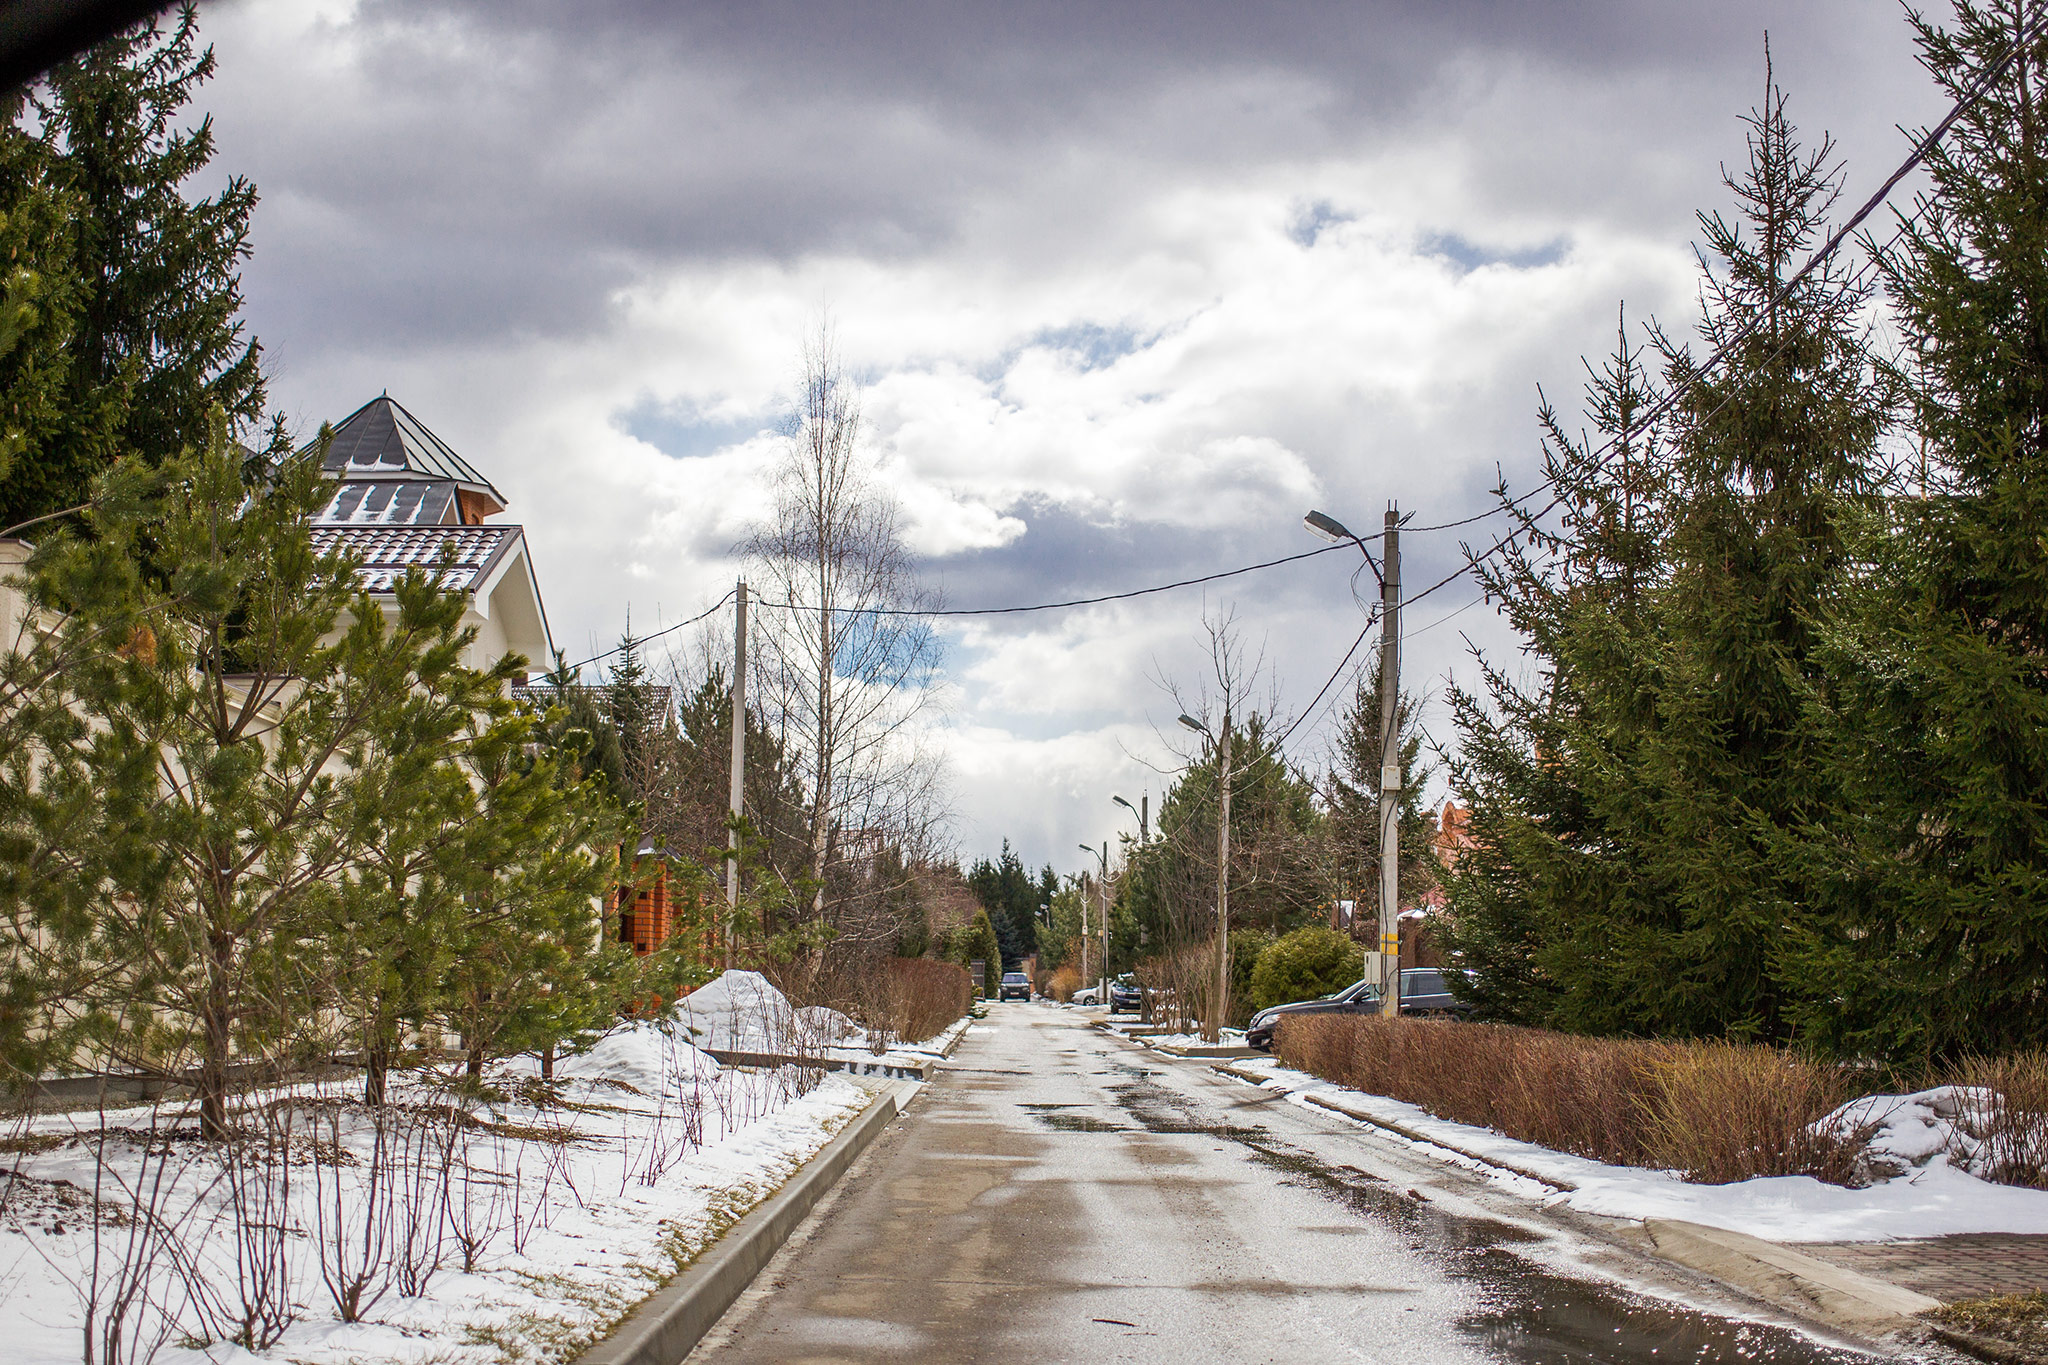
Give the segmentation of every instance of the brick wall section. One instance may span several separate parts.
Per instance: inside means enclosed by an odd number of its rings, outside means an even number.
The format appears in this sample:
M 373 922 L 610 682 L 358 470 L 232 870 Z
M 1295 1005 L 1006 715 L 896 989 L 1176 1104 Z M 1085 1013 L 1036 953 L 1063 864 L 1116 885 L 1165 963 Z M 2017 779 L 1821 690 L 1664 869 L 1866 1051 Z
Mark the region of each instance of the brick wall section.
M 672 924 L 673 914 L 669 894 L 667 866 L 664 862 L 660 868 L 655 882 L 637 893 L 630 909 L 624 911 L 621 926 L 622 939 L 631 945 L 637 955 L 646 956 L 666 940 Z

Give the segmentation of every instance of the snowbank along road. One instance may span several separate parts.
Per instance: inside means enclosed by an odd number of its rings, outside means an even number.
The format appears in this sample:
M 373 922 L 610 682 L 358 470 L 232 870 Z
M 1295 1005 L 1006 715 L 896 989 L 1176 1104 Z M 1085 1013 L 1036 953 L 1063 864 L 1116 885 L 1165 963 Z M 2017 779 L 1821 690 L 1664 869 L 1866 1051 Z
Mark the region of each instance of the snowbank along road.
M 1458 1361 L 1845 1362 L 1872 1358 L 1751 1316 L 1701 1286 L 1634 1267 L 1639 1293 L 1585 1270 L 1597 1251 L 1498 1214 L 1480 1177 L 1426 1160 L 1335 1118 L 1217 1075 L 1201 1064 L 1166 1060 L 1090 1029 L 1081 1015 L 1042 1004 L 996 1005 L 904 1117 L 868 1152 L 690 1358 L 694 1362 L 920 1361 L 1359 1361 L 1427 1365 Z

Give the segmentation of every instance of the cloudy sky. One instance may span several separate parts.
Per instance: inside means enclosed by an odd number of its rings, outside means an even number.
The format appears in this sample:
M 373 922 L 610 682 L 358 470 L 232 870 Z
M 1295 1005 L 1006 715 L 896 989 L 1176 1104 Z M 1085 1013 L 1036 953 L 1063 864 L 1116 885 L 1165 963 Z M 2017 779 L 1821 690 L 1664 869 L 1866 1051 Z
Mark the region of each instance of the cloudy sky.
M 281 409 L 308 430 L 387 389 L 499 485 L 532 539 L 556 641 L 573 658 L 679 620 L 716 601 L 737 574 L 731 549 L 759 514 L 802 339 L 828 314 L 861 389 L 873 454 L 903 505 L 926 572 L 956 608 L 1063 599 L 1170 581 L 1315 547 L 1299 523 L 1310 506 L 1375 530 L 1390 499 L 1425 525 L 1483 511 L 1497 474 L 1533 483 L 1537 389 L 1575 406 L 1585 356 L 1612 346 L 1617 307 L 1682 328 L 1693 315 L 1695 211 L 1725 205 L 1719 165 L 1742 158 L 1741 116 L 1760 97 L 1765 33 L 1801 129 L 1839 139 L 1850 196 L 1860 201 L 1941 109 L 1897 10 L 1871 0 L 1662 0 L 1010 3 L 664 3 L 648 0 L 213 0 L 201 13 L 220 71 L 200 101 L 216 117 L 220 167 L 252 176 L 262 194 L 244 286 Z M 1203 615 L 1234 611 L 1288 713 L 1305 707 L 1361 626 L 1350 555 L 1333 554 L 1262 574 L 1111 606 L 947 625 L 948 722 L 960 850 L 972 857 L 1010 838 L 1030 860 L 1078 868 L 1078 848 L 1125 826 L 1109 796 L 1162 790 L 1168 679 L 1198 680 Z M 1427 693 L 1471 672 L 1467 640 L 1510 659 L 1514 644 L 1464 581 L 1412 607 L 1405 629 L 1409 685 Z M 1484 525 L 1406 539 L 1410 586 L 1447 574 Z M 1312 716 L 1293 746 L 1311 760 L 1322 742 Z

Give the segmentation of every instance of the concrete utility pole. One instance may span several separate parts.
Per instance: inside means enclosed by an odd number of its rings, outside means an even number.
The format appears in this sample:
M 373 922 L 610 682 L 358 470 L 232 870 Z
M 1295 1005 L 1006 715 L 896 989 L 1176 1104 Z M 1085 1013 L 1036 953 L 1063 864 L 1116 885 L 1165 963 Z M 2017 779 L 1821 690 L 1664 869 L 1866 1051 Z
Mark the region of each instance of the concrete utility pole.
M 1400 1004 L 1398 875 L 1399 861 L 1399 813 L 1401 794 L 1400 746 L 1397 731 L 1399 686 L 1400 588 L 1399 516 L 1397 507 L 1390 505 L 1385 515 L 1382 594 L 1380 698 L 1381 778 L 1380 815 L 1380 943 L 1382 978 L 1382 1015 L 1398 1017 Z
M 1105 840 L 1101 848 L 1102 875 L 1099 883 L 1101 899 L 1100 903 L 1101 963 L 1099 987 L 1100 997 L 1105 1008 L 1111 1008 L 1107 970 L 1109 958 L 1109 876 L 1108 863 L 1109 841 Z
M 1101 873 L 1097 883 L 1099 926 L 1101 946 L 1097 986 L 1100 1004 L 1108 1005 L 1107 963 L 1108 959 L 1108 862 L 1109 841 L 1105 840 L 1100 848 L 1084 844 L 1079 845 L 1082 851 L 1098 856 L 1101 864 Z M 1084 873 L 1083 950 L 1083 980 L 1087 980 L 1086 961 L 1088 935 L 1085 910 L 1085 880 L 1088 874 Z
M 1081 902 L 1080 946 L 1081 950 L 1080 978 L 1085 983 L 1089 977 L 1088 967 L 1089 945 L 1088 908 L 1093 888 L 1089 885 L 1090 875 L 1084 872 Z
M 742 816 L 744 796 L 748 588 L 743 579 L 736 586 L 735 643 L 732 691 L 732 733 L 729 792 L 729 810 L 735 823 Z M 726 868 L 728 914 L 721 936 L 722 966 L 729 970 L 733 964 L 733 920 L 736 916 L 739 891 L 739 832 L 736 826 L 729 833 L 729 851 Z
M 1218 838 L 1217 910 L 1218 915 L 1216 1005 L 1212 1013 L 1215 1017 L 1205 1026 L 1205 1039 L 1211 1043 L 1219 1043 L 1229 1007 L 1229 987 L 1228 906 L 1232 774 L 1231 769 L 1232 745 L 1231 716 L 1226 705 L 1219 742 L 1219 768 L 1220 812 Z

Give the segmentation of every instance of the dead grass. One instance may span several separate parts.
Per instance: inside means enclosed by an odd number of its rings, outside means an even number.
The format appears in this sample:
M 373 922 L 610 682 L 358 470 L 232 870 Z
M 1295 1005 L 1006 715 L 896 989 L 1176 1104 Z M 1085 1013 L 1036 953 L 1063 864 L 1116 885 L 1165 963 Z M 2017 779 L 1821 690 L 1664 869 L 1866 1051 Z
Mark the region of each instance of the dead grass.
M 1060 1003 L 1067 1003 L 1082 986 L 1083 982 L 1078 968 L 1072 965 L 1064 965 L 1052 973 L 1046 982 L 1045 993 Z
M 1806 1174 L 1843 1183 L 1851 1177 L 1860 1134 L 1813 1135 L 1807 1129 L 1847 1097 L 1850 1086 L 1843 1074 L 1773 1048 L 1586 1038 L 1531 1029 L 1441 1020 L 1311 1016 L 1283 1021 L 1274 1050 L 1283 1062 L 1348 1087 L 1412 1103 L 1441 1118 L 1490 1128 L 1511 1137 L 1608 1163 L 1669 1168 L 1710 1184 L 1762 1175 Z
M 888 961 L 890 1032 L 904 1043 L 916 1043 L 931 1039 L 966 1014 L 972 995 L 971 979 L 965 967 L 933 960 L 895 958 Z
M 2001 1183 L 2048 1189 L 2048 1053 L 2035 1051 L 1998 1058 L 1968 1058 L 1952 1072 L 1953 1083 L 1982 1091 L 1981 1101 L 1967 1103 L 1958 1118 L 1959 1126 L 1980 1144 L 1973 1168 L 1981 1177 Z
M 1986 1337 L 2009 1343 L 2035 1355 L 2048 1354 L 2048 1293 L 2036 1291 L 2030 1293 L 1961 1301 L 1931 1310 L 1924 1316 L 1943 1326 L 1977 1337 Z

